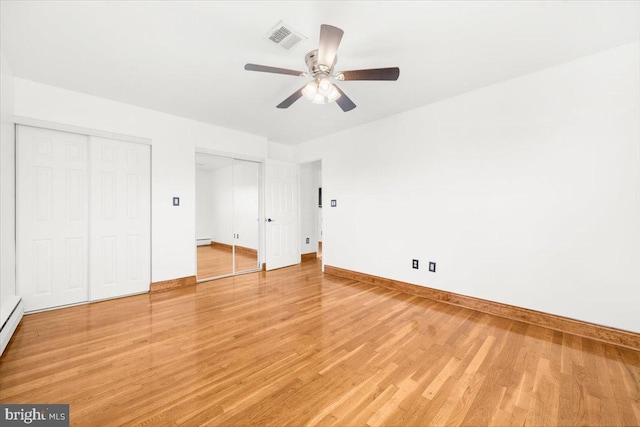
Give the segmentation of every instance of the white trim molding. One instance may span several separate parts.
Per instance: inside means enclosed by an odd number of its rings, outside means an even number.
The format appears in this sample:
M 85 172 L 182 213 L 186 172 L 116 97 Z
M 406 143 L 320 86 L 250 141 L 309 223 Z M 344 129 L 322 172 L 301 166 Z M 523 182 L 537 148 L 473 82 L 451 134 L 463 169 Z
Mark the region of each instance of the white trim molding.
M 117 133 L 82 127 L 61 123 L 53 122 L 21 116 L 14 115 L 12 118 L 15 124 L 60 131 L 79 134 L 99 137 L 148 145 L 152 145 L 152 139 L 141 137 Z

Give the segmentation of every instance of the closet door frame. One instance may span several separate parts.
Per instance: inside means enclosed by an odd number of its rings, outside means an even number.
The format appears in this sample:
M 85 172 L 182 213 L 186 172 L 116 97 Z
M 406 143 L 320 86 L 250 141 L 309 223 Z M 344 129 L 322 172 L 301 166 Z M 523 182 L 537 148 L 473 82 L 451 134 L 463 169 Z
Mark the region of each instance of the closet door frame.
M 23 126 L 76 134 L 87 137 L 88 151 L 90 155 L 91 148 L 90 141 L 91 137 L 97 137 L 116 140 L 118 141 L 135 143 L 149 146 L 149 160 L 150 164 L 149 177 L 149 238 L 148 243 L 150 260 L 149 265 L 148 278 L 150 283 L 152 276 L 152 251 L 153 239 L 151 227 L 152 227 L 153 186 L 152 179 L 152 164 L 153 148 L 151 139 L 118 133 L 54 122 L 15 115 L 13 121 L 16 128 Z M 46 311 L 64 307 L 84 304 L 101 300 L 99 299 L 92 299 L 90 285 L 91 273 L 89 267 L 89 260 L 90 254 L 87 253 L 87 272 L 88 276 L 87 289 L 87 295 L 85 300 L 73 303 L 26 311 L 31 312 Z M 18 257 L 19 241 L 18 229 L 16 226 L 16 271 L 19 267 L 18 264 L 20 261 Z M 91 212 L 89 212 L 87 233 L 89 237 L 88 245 L 88 253 L 91 248 L 91 229 L 90 218 Z M 86 190 L 87 204 L 90 200 L 90 187 L 88 184 Z M 16 179 L 16 210 L 18 209 L 17 198 L 18 183 Z M 18 132 L 16 132 L 15 142 L 16 146 L 16 155 L 17 157 Z M 90 165 L 90 161 L 87 164 L 89 179 L 91 174 Z M 19 290 L 19 278 L 16 276 L 16 290 Z M 136 292 L 130 295 L 138 293 L 147 293 L 148 289 L 141 292 Z M 18 160 L 16 157 L 16 173 L 17 175 Z M 118 298 L 125 295 L 121 295 L 112 298 Z

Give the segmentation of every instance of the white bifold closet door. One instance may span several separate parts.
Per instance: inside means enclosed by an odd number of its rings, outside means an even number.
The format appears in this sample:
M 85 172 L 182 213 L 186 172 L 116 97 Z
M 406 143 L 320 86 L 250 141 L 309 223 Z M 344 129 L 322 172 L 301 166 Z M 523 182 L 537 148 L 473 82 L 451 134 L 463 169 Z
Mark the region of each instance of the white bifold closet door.
M 91 202 L 90 239 L 90 294 L 91 300 L 97 300 L 149 291 L 150 276 L 150 146 L 96 137 L 91 137 L 91 171 L 90 198 Z
M 17 289 L 25 304 L 26 312 L 144 292 L 148 291 L 150 283 L 150 146 L 134 143 L 24 126 L 17 126 Z
M 17 237 L 17 269 L 18 291 L 25 304 L 25 311 L 30 311 L 87 301 L 88 287 L 88 136 L 20 126 L 17 130 Z

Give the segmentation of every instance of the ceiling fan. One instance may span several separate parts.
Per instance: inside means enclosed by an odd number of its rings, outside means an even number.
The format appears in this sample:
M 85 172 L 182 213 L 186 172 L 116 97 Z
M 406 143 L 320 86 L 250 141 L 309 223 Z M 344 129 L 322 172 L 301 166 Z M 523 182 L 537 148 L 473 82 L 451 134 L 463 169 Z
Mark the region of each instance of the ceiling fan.
M 336 85 L 332 83 L 330 79 L 341 81 L 368 80 L 375 80 L 382 81 L 387 80 L 396 81 L 399 76 L 399 67 L 369 69 L 333 72 L 337 61 L 337 51 L 344 33 L 342 29 L 329 25 L 321 25 L 319 48 L 310 52 L 304 57 L 309 71 L 306 72 L 254 64 L 245 64 L 244 70 L 308 77 L 313 77 L 311 81 L 277 105 L 277 108 L 285 109 L 289 107 L 302 96 L 317 104 L 325 104 L 335 101 L 345 113 L 356 107 L 355 103 Z

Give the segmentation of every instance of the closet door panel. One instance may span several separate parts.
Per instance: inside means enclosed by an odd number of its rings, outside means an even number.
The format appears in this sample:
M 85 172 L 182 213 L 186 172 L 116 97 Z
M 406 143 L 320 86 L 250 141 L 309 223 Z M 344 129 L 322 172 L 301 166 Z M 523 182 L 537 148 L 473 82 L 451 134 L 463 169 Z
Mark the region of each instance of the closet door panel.
M 202 153 L 196 153 L 196 232 L 197 280 L 203 280 L 230 275 L 234 273 L 233 256 L 234 233 L 233 228 L 233 159 Z
M 97 300 L 149 291 L 150 281 L 150 146 L 95 137 L 91 137 L 91 265 L 90 300 Z
M 87 301 L 88 297 L 88 170 L 88 137 L 81 135 L 37 128 L 17 126 L 17 193 L 17 270 L 18 292 L 25 302 L 25 311 L 31 311 Z
M 260 189 L 259 184 L 259 163 L 241 160 L 234 160 L 233 169 L 233 214 L 234 248 L 234 273 L 259 269 L 258 255 L 259 243 L 259 205 L 260 201 L 259 196 Z

